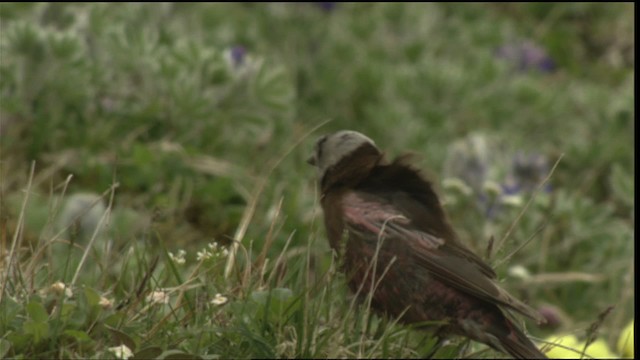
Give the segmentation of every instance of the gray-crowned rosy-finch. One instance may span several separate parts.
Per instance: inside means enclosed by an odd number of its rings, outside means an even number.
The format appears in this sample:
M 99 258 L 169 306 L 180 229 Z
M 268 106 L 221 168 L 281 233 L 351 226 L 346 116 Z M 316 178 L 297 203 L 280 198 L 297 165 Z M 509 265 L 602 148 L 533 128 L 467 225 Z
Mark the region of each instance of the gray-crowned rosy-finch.
M 309 163 L 317 167 L 325 225 L 330 245 L 342 259 L 342 267 L 351 290 L 364 297 L 372 291 L 371 305 L 375 312 L 399 318 L 403 323 L 415 323 L 429 321 L 443 321 L 445 325 L 439 329 L 438 334 L 457 334 L 476 340 L 518 358 L 546 358 L 543 354 L 505 314 L 506 310 L 513 310 L 538 321 L 543 322 L 541 315 L 499 287 L 493 269 L 461 242 L 449 222 L 436 194 L 428 181 L 402 157 L 390 162 L 385 161 L 381 152 L 369 137 L 354 131 L 341 131 L 321 137 L 317 142 Z

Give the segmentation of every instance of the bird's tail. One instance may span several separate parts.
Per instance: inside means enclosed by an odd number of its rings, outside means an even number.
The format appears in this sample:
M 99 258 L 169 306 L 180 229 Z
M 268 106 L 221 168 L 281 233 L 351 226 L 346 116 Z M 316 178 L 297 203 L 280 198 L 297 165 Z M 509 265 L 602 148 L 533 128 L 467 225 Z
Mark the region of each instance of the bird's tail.
M 514 357 L 520 359 L 547 359 L 547 356 L 539 350 L 535 344 L 515 325 L 510 320 L 505 318 L 506 331 L 499 331 L 493 334 L 498 340 L 502 349 Z

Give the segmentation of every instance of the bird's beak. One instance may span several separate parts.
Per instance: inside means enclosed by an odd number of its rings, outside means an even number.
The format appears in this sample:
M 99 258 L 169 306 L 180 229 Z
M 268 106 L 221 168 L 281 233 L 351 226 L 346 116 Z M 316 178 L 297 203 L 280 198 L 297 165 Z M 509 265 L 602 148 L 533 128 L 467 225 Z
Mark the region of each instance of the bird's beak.
M 314 155 L 312 155 L 305 161 L 309 164 L 313 166 L 317 165 L 316 164 L 316 163 Z

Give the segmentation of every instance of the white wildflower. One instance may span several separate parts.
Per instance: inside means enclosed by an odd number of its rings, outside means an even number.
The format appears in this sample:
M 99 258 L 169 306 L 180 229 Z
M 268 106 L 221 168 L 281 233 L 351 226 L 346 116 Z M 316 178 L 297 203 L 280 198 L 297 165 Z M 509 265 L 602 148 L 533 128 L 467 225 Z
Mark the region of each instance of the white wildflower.
M 133 353 L 126 345 L 122 344 L 120 346 L 112 347 L 111 347 L 107 349 L 114 354 L 118 359 L 127 359 L 133 356 Z
M 113 301 L 105 297 L 101 296 L 98 304 L 104 309 L 108 309 L 112 308 L 113 304 Z
M 457 191 L 466 196 L 472 195 L 473 189 L 467 185 L 464 181 L 458 178 L 447 178 L 442 181 L 442 185 L 445 189 L 449 190 L 449 189 Z
M 219 306 L 223 305 L 228 302 L 228 298 L 218 293 L 218 295 L 217 293 L 212 301 L 211 299 L 211 303 L 214 305 Z
M 494 181 L 485 181 L 482 186 L 483 190 L 488 194 L 493 197 L 498 196 L 502 193 L 502 189 L 500 185 Z
M 221 256 L 225 257 L 228 255 L 228 251 L 226 248 L 214 241 L 208 244 L 207 243 L 207 247 L 197 252 L 197 260 L 202 261 L 210 259 L 214 257 L 221 257 Z
M 173 262 L 179 265 L 181 265 L 185 264 L 186 260 L 185 259 L 186 251 L 182 249 L 179 249 L 175 255 L 171 252 L 168 253 Z
M 152 291 L 146 298 L 148 302 L 151 302 L 155 304 L 168 304 L 169 300 L 169 296 L 167 292 L 159 290 L 160 291 Z
M 206 249 L 201 250 L 203 251 L 198 251 L 197 254 L 197 260 L 200 261 L 206 260 L 211 258 L 214 255 Z
M 522 196 L 518 195 L 506 195 L 501 198 L 501 202 L 506 205 L 517 207 L 522 206 L 523 202 Z
M 527 268 L 521 265 L 514 265 L 508 269 L 508 273 L 510 276 L 524 280 L 529 278 L 531 277 L 530 273 Z
M 71 289 L 62 282 L 58 281 L 59 282 L 53 283 L 49 289 L 51 293 L 52 292 L 58 295 L 62 294 L 63 292 L 66 297 L 72 297 L 73 293 Z

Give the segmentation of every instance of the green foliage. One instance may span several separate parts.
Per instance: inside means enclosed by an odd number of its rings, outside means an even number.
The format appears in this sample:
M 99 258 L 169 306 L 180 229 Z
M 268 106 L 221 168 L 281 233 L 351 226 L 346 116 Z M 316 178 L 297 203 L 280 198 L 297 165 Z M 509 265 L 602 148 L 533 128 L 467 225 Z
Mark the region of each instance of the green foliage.
M 561 330 L 582 333 L 608 305 L 616 308 L 600 326 L 600 334 L 611 344 L 633 314 L 634 156 L 634 18 L 632 4 L 561 3 L 499 4 L 338 3 L 332 8 L 310 3 L 142 4 L 1 3 L 0 8 L 0 142 L 1 149 L 0 245 L 0 358 L 117 358 L 125 345 L 135 358 L 420 357 L 495 356 L 480 345 L 455 340 L 438 348 L 431 335 L 371 314 L 350 297 L 331 257 L 322 228 L 314 173 L 304 162 L 317 135 L 347 127 L 368 134 L 392 157 L 408 150 L 416 153 L 417 166 L 428 169 L 462 238 L 493 264 L 508 289 L 535 306 L 550 303 L 566 312 Z M 446 168 L 452 144 L 473 135 L 488 141 L 488 153 L 479 157 L 488 170 L 478 185 L 450 179 Z M 544 180 L 556 160 L 564 154 L 546 187 L 509 194 L 502 188 L 519 151 L 544 157 L 550 166 L 535 182 Z M 84 230 L 62 218 L 73 194 L 98 193 L 106 213 L 102 231 Z M 517 59 L 497 56 L 500 49 L 530 41 L 546 51 L 556 68 L 521 69 Z M 234 239 L 241 242 L 234 268 L 225 276 L 227 256 Z M 542 338 L 549 333 L 532 325 L 529 332 Z M 309 131 L 327 120 L 331 121 L 309 136 Z

